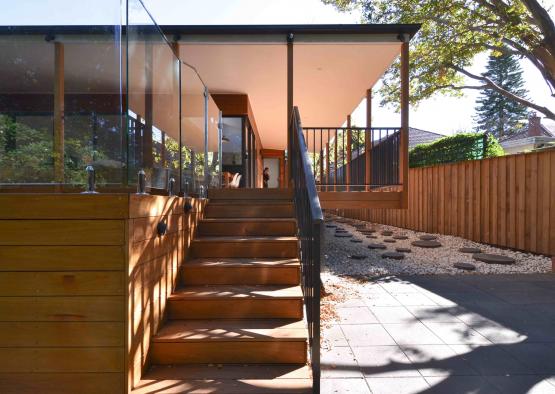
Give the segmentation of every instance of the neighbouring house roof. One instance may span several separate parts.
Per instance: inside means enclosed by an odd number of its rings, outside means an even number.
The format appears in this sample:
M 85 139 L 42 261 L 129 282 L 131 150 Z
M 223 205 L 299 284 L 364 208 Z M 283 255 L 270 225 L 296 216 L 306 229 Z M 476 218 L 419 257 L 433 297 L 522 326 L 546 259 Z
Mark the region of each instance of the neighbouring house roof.
M 529 133 L 528 127 L 523 128 L 522 130 L 518 132 L 500 139 L 500 142 L 503 146 L 503 143 L 525 139 L 537 137 L 555 137 L 555 130 L 551 131 L 546 125 L 541 125 L 541 135 L 537 136 L 530 136 Z
M 533 149 L 544 146 L 555 141 L 555 126 L 551 124 L 541 124 L 541 118 L 535 115 L 530 116 L 528 125 L 518 132 L 500 139 L 501 146 L 505 149 L 515 151 L 515 149 L 523 149 L 521 150 Z
M 410 127 L 409 130 L 409 149 L 411 149 L 418 144 L 429 143 L 433 142 L 441 138 L 445 137 L 445 135 L 424 130 Z

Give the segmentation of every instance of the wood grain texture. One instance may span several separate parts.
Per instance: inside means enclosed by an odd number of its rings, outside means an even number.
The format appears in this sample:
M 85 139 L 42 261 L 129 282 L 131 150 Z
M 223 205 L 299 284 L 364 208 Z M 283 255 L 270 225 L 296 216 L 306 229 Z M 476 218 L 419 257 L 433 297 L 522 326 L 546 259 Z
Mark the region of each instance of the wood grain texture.
M 127 217 L 128 211 L 128 195 L 124 194 L 102 194 L 94 195 L 72 194 L 39 194 L 28 193 L 24 194 L 0 194 L 0 219 L 120 219 Z
M 454 235 L 480 242 L 548 255 L 555 255 L 555 151 L 545 151 L 423 168 L 414 168 L 409 171 L 410 193 L 407 210 L 385 209 L 348 209 L 344 206 L 338 212 L 344 216 L 427 232 Z M 326 205 L 324 198 L 323 208 L 335 208 Z M 354 199 L 352 195 L 342 199 Z M 357 193 L 343 193 L 347 196 Z
M 0 245 L 29 245 L 44 246 L 67 245 L 122 245 L 124 242 L 124 220 L 75 220 L 0 220 Z

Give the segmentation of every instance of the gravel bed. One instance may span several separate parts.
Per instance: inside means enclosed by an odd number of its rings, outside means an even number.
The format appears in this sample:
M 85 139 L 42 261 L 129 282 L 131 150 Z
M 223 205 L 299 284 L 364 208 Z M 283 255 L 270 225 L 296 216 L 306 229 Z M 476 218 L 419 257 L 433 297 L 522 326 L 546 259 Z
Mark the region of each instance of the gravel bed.
M 436 248 L 421 248 L 411 245 L 413 241 L 418 240 L 420 236 L 426 234 L 401 228 L 349 219 L 347 223 L 333 215 L 326 224 L 333 224 L 346 230 L 356 238 L 361 239 L 363 243 L 352 243 L 349 238 L 334 238 L 335 228 L 325 228 L 324 257 L 323 272 L 340 276 L 351 276 L 356 278 L 389 275 L 453 274 L 457 275 L 496 274 L 527 273 L 542 273 L 551 272 L 551 259 L 544 256 L 499 248 L 470 241 L 459 237 L 437 234 L 433 234 L 443 246 Z M 459 252 L 462 247 L 480 248 L 483 253 L 498 254 L 514 258 L 517 263 L 510 265 L 497 265 L 484 263 L 473 259 L 472 254 Z M 398 240 L 394 243 L 385 243 L 387 249 L 369 250 L 367 245 L 371 243 L 383 243 L 383 240 L 392 237 L 381 235 L 382 231 L 392 231 L 394 235 L 405 235 L 409 238 L 405 240 Z M 412 253 L 406 253 L 403 260 L 384 259 L 380 256 L 387 251 L 395 251 L 396 248 L 410 248 Z M 366 224 L 368 228 L 376 229 L 377 239 L 367 238 L 358 232 L 355 225 Z M 459 262 L 471 263 L 477 267 L 474 271 L 467 271 L 455 268 L 453 264 Z M 350 259 L 350 255 L 367 255 L 367 259 L 361 260 Z

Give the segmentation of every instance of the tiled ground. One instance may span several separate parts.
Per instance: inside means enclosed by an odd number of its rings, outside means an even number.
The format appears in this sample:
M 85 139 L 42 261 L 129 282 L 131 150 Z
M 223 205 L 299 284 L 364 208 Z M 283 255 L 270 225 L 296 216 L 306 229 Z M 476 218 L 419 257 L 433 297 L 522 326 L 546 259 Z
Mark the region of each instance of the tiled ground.
M 323 333 L 333 347 L 322 352 L 322 393 L 435 393 L 456 394 L 460 393 L 487 394 L 555 393 L 555 274 L 538 274 L 534 275 L 484 275 L 387 277 L 360 285 L 359 297 L 342 303 L 338 310 L 338 320 Z

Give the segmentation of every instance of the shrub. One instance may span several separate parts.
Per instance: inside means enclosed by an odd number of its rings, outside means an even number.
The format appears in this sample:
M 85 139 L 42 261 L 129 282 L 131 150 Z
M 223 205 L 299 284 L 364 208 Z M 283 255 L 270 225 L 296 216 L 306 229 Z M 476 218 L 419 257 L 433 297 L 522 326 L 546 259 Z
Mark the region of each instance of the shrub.
M 409 167 L 420 167 L 438 164 L 451 163 L 470 160 L 476 160 L 491 157 L 502 156 L 504 153 L 503 149 L 496 138 L 492 134 L 486 133 L 462 133 L 451 136 L 447 136 L 428 144 L 420 144 L 411 149 L 409 153 Z

